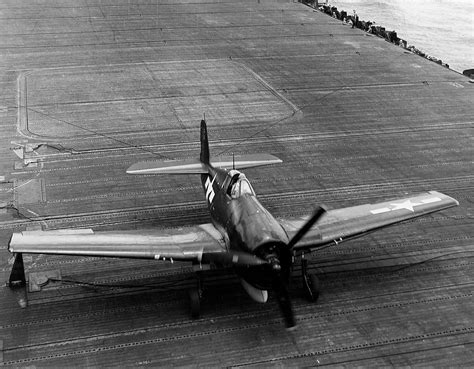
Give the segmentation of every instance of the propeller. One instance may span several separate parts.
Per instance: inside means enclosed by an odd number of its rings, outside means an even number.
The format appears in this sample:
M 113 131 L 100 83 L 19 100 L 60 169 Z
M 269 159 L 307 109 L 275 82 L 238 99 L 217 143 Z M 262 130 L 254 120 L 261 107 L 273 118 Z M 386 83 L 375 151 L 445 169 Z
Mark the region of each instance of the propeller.
M 274 291 L 277 298 L 278 304 L 284 318 L 287 329 L 293 329 L 296 325 L 295 319 L 289 294 L 287 285 L 288 277 L 286 271 L 289 271 L 289 267 L 283 268 L 280 263 L 280 258 L 283 262 L 287 258 L 281 258 L 281 254 L 279 259 L 275 254 L 271 254 L 267 259 L 272 271 L 272 287 Z
M 286 246 L 286 247 L 280 250 L 280 257 L 279 259 L 274 256 L 270 256 L 267 260 L 272 268 L 273 274 L 272 283 L 274 292 L 275 291 L 280 309 L 284 318 L 287 329 L 291 329 L 295 327 L 296 323 L 287 285 L 289 280 L 291 261 L 291 252 L 294 247 L 323 215 L 327 211 L 319 205 L 311 217 L 293 237 Z
M 303 226 L 293 237 L 290 241 L 287 246 L 291 251 L 293 248 L 304 236 L 321 217 L 326 211 L 323 207 L 319 206 L 318 206 L 311 217 Z
M 203 263 L 212 262 L 223 265 L 242 267 L 259 267 L 270 268 L 271 282 L 274 291 L 287 328 L 292 329 L 296 326 L 296 322 L 288 289 L 288 283 L 290 275 L 292 252 L 294 247 L 323 215 L 326 212 L 324 208 L 318 206 L 308 221 L 304 224 L 287 244 L 283 244 L 279 247 L 271 246 L 273 247 L 267 250 L 267 254 L 260 257 L 249 253 L 238 251 L 230 251 L 223 253 L 203 253 L 202 258 Z
M 285 323 L 287 329 L 291 329 L 295 327 L 296 323 L 292 307 L 292 305 L 287 286 L 287 281 L 283 276 L 281 272 L 274 272 L 273 282 L 272 280 L 273 289 L 275 292 L 277 298 L 278 304 L 282 313 Z

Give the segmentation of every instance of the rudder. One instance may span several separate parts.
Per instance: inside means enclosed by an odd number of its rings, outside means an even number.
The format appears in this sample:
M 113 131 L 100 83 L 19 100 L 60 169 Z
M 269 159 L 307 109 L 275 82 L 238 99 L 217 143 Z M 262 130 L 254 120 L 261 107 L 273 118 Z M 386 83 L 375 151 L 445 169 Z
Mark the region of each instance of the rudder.
M 208 140 L 207 127 L 205 120 L 201 120 L 201 125 L 200 136 L 201 146 L 200 161 L 205 164 L 209 164 L 210 162 L 209 144 Z

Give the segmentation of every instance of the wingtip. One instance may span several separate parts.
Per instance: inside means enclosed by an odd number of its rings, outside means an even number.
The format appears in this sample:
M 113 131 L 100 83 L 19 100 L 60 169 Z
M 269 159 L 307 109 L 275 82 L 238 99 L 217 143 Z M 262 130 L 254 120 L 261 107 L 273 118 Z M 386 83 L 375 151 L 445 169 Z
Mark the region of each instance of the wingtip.
M 126 173 L 129 174 L 135 174 L 137 169 L 137 163 L 135 163 L 133 164 L 126 169 Z
M 428 193 L 434 196 L 443 197 L 447 199 L 450 199 L 453 203 L 452 207 L 453 206 L 459 206 L 460 204 L 458 200 L 450 196 L 438 191 L 429 191 Z

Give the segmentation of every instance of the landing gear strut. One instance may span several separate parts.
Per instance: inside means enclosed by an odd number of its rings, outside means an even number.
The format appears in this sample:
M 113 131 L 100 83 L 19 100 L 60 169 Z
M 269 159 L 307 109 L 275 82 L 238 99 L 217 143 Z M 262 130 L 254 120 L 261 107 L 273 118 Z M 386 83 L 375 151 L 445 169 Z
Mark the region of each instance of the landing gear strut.
M 201 297 L 198 289 L 196 288 L 193 288 L 189 289 L 188 294 L 190 302 L 190 306 L 191 314 L 192 318 L 196 319 L 200 317 L 200 303 Z
M 320 283 L 318 277 L 314 274 L 308 274 L 307 267 L 308 262 L 303 255 L 301 259 L 302 276 L 305 293 L 307 299 L 312 302 L 316 302 L 318 300 L 320 292 Z
M 197 319 L 200 317 L 201 311 L 202 288 L 202 278 L 200 274 L 201 272 L 198 271 L 194 274 L 196 274 L 196 287 L 188 289 L 188 293 L 190 304 L 190 309 L 191 315 L 193 319 Z

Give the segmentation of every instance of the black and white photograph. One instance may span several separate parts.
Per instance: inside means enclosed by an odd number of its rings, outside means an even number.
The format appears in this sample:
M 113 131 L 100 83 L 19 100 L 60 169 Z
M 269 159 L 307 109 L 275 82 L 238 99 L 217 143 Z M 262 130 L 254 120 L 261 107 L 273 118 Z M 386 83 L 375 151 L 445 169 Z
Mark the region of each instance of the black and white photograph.
M 7 368 L 291 368 L 314 367 L 349 368 L 473 368 L 474 364 L 474 1 L 465 0 L 0 0 L 0 366 Z

